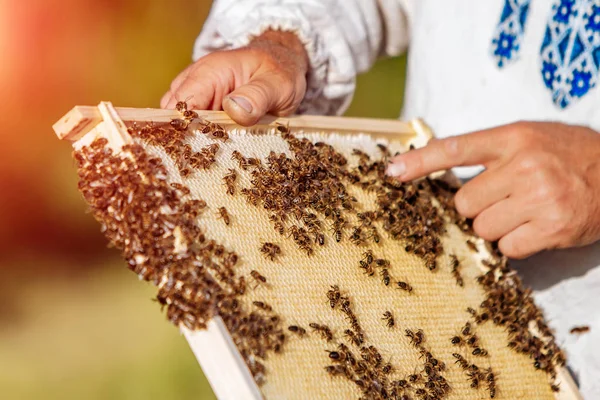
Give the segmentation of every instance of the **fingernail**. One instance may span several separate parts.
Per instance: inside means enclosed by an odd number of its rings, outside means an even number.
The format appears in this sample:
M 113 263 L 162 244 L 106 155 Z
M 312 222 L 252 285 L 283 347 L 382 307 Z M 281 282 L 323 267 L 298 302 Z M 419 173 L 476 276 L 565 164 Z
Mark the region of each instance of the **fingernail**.
M 234 102 L 245 111 L 249 114 L 251 114 L 253 110 L 252 104 L 245 98 L 244 97 L 232 96 L 227 97 Z
M 406 168 L 404 163 L 402 162 L 394 162 L 396 163 L 392 163 L 387 166 L 386 174 L 393 177 L 398 177 L 402 175 L 406 172 Z

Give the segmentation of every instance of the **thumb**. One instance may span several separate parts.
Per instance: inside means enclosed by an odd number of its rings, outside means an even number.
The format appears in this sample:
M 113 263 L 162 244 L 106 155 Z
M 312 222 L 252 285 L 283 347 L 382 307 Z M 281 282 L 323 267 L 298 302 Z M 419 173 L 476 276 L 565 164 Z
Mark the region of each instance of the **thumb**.
M 293 112 L 299 103 L 298 97 L 301 99 L 302 94 L 298 95 L 295 92 L 295 86 L 293 82 L 288 81 L 277 74 L 267 72 L 254 77 L 246 84 L 238 88 L 229 94 L 223 101 L 222 105 L 224 110 L 234 121 L 243 126 L 250 126 L 256 124 L 266 113 L 271 112 L 277 114 L 287 114 Z

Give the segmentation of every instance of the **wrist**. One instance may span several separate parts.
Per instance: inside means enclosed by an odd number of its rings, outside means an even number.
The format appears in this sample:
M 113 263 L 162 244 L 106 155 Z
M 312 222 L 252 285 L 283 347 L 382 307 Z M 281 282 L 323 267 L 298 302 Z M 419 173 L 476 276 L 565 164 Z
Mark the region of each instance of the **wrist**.
M 283 64 L 288 68 L 290 62 L 303 77 L 308 73 L 309 65 L 309 57 L 303 44 L 295 33 L 287 31 L 268 30 L 251 40 L 247 47 L 253 49 L 266 53 L 273 58 L 275 62 Z

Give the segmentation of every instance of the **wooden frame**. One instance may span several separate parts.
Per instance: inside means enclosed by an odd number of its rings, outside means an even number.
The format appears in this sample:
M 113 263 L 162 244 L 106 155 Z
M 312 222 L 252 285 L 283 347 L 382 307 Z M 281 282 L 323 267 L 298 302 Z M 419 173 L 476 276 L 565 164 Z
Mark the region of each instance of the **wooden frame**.
M 191 331 L 183 327 L 181 329 L 218 399 L 262 399 L 261 393 L 227 331 L 220 317 L 215 317 L 209 324 L 205 331 Z M 141 122 L 167 123 L 180 115 L 177 111 L 158 109 L 115 108 L 108 102 L 102 102 L 97 106 L 76 106 L 52 126 L 59 139 L 70 141 L 75 148 L 89 143 L 99 136 L 107 138 L 110 146 L 117 150 L 124 144 L 132 143 L 132 139 L 127 132 L 126 123 Z M 333 131 L 341 133 L 368 133 L 373 136 L 400 139 L 407 147 L 412 144 L 416 147 L 424 146 L 433 136 L 431 131 L 423 121 L 419 120 L 408 122 L 393 120 L 335 117 L 309 116 L 297 116 L 282 118 L 268 116 L 261 119 L 257 126 L 274 126 L 278 124 L 315 131 Z M 557 400 L 576 400 L 583 399 L 567 368 L 562 368 L 557 376 L 562 390 L 555 395 Z M 201 118 L 227 126 L 236 125 L 225 113 L 218 111 L 196 111 Z

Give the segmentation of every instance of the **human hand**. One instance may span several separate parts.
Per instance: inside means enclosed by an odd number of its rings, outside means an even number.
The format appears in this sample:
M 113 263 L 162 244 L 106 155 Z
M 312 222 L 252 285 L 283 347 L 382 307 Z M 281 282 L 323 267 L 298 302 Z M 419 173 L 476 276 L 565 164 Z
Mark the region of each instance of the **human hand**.
M 467 183 L 455 194 L 455 205 L 458 212 L 468 218 L 474 218 L 473 228 L 479 236 L 489 241 L 499 240 L 499 249 L 506 255 L 513 258 L 523 258 L 546 249 L 575 247 L 590 244 L 600 239 L 600 134 L 588 128 L 557 123 L 520 122 L 487 130 L 440 140 L 433 140 L 425 147 L 399 155 L 391 161 L 387 173 L 403 181 L 407 181 L 457 166 L 484 165 L 486 170 Z
M 163 97 L 160 104 L 162 108 L 174 108 L 177 102 L 187 100 L 189 108 L 198 109 L 225 110 L 234 121 L 245 126 L 253 125 L 268 112 L 277 115 L 288 115 L 294 112 L 302 100 L 306 90 L 306 74 L 309 66 L 308 57 L 302 44 L 295 34 L 290 32 L 268 31 L 253 40 L 248 46 L 233 50 L 215 52 L 201 58 L 189 66 L 174 79 L 169 90 Z

